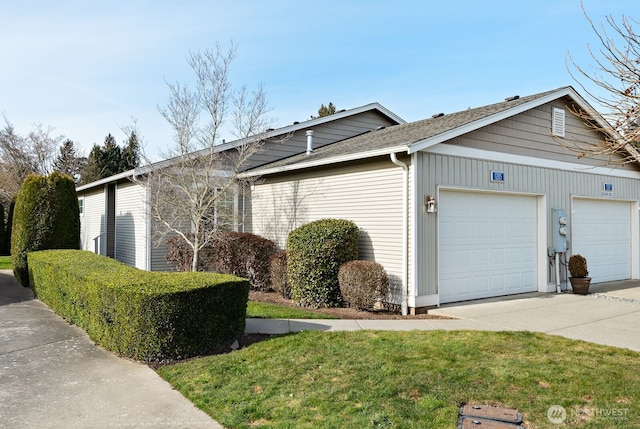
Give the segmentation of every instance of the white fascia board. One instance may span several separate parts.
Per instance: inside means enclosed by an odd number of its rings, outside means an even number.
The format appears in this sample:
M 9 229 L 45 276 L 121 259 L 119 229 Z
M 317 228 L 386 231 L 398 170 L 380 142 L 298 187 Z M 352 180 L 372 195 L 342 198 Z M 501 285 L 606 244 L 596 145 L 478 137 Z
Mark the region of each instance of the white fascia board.
M 616 169 L 611 167 L 592 167 L 587 165 L 554 160 L 545 159 L 484 150 L 457 146 L 448 144 L 440 144 L 440 145 L 429 148 L 423 152 L 436 154 L 500 162 L 561 170 L 578 172 L 591 174 L 606 175 L 616 177 L 636 179 L 640 179 L 640 172 Z
M 132 177 L 137 174 L 135 170 L 128 170 L 128 171 L 111 176 L 83 185 L 77 187 L 75 191 L 79 192 L 106 184 L 114 182 L 123 179 L 127 178 Z
M 370 158 L 378 156 L 387 155 L 394 153 L 407 152 L 407 147 L 404 146 L 380 149 L 378 150 L 338 156 L 334 157 L 317 160 L 303 161 L 293 164 L 279 167 L 269 168 L 258 168 L 254 171 L 250 171 L 239 174 L 239 178 L 244 178 L 268 175 L 322 166 Z
M 574 99 L 581 108 L 595 114 L 594 119 L 603 121 L 602 125 L 607 123 L 595 111 L 591 106 L 570 87 L 566 87 L 545 96 L 503 111 L 483 118 L 465 125 L 453 129 L 429 138 L 418 141 L 412 144 L 409 149 L 409 153 L 417 152 L 476 130 L 532 109 L 540 106 L 565 96 L 569 96 Z

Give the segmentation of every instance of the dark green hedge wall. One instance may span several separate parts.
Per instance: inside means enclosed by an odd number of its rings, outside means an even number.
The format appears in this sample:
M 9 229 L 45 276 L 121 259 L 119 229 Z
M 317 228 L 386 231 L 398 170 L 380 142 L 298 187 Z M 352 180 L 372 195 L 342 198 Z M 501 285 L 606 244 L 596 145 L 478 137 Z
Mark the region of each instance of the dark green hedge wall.
M 120 355 L 143 361 L 154 361 L 185 358 L 215 352 L 226 348 L 244 333 L 249 281 L 230 275 L 197 272 L 191 273 L 148 272 L 136 269 L 109 258 L 78 250 L 51 250 L 29 253 L 28 263 L 32 286 L 37 296 L 62 317 L 84 329 L 95 342 Z

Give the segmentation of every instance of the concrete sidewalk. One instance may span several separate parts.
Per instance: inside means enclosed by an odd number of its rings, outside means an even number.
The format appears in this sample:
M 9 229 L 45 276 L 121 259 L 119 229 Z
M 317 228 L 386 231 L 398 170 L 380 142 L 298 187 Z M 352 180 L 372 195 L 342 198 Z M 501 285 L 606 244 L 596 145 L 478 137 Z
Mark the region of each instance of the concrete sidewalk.
M 223 428 L 219 424 L 197 408 L 146 365 L 120 358 L 95 346 L 82 330 L 69 324 L 32 296 L 31 291 L 19 285 L 10 271 L 0 269 L 0 427 L 5 428 Z
M 308 330 L 333 331 L 378 330 L 429 330 L 442 329 L 447 330 L 532 331 L 563 336 L 569 338 L 640 351 L 640 281 L 624 281 L 591 286 L 593 294 L 585 296 L 574 295 L 570 293 L 554 294 L 532 293 L 446 305 L 434 310 L 429 310 L 431 314 L 451 316 L 456 320 L 421 319 L 399 320 L 288 320 L 248 319 L 245 333 L 278 334 Z

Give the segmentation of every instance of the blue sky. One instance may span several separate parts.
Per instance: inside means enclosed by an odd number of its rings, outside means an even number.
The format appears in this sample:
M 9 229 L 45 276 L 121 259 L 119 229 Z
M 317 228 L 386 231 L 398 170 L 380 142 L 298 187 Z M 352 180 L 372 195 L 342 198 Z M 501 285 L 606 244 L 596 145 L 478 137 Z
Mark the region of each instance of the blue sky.
M 189 82 L 193 76 L 184 58 L 191 51 L 203 50 L 233 39 L 238 43 L 238 54 L 230 73 L 235 87 L 245 84 L 251 89 L 262 83 L 266 89 L 276 127 L 307 119 L 324 103 L 332 102 L 342 110 L 377 101 L 407 121 L 419 120 L 440 112 L 448 113 L 499 101 L 511 95 L 527 95 L 563 86 L 575 84 L 565 66 L 568 51 L 582 67 L 592 63 L 586 45 L 598 46 L 597 40 L 582 13 L 579 0 L 537 0 L 532 2 L 459 0 L 431 1 L 326 0 L 313 2 L 291 1 L 154 1 L 118 0 L 109 2 L 4 0 L 0 17 L 0 112 L 24 135 L 37 124 L 54 127 L 56 132 L 74 140 L 87 153 L 94 143 L 102 144 L 107 133 L 113 133 L 120 144 L 126 138 L 121 129 L 136 118 L 148 152 L 154 157 L 171 143 L 171 129 L 157 111 L 167 100 L 168 92 L 165 81 Z M 640 20 L 640 3 L 636 0 L 582 0 L 592 20 L 602 23 L 608 14 L 619 20 L 623 14 Z

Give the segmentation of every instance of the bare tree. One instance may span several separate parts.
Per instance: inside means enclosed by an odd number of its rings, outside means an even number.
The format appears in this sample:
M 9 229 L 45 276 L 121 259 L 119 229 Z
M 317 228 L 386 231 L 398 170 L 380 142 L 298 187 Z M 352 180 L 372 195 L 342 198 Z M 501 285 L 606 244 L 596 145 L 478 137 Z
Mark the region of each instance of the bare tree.
M 199 267 L 200 251 L 212 243 L 220 231 L 232 229 L 237 220 L 232 213 L 236 195 L 242 191 L 244 184 L 238 179 L 238 175 L 249 160 L 261 147 L 264 142 L 261 135 L 269 125 L 266 115 L 268 110 L 264 88 L 260 86 L 252 93 L 248 93 L 245 86 L 234 92 L 229 78 L 230 66 L 236 54 L 236 45 L 232 43 L 228 49 L 224 51 L 218 43 L 213 50 L 188 54 L 187 61 L 195 75 L 195 85 L 166 82 L 169 89 L 169 100 L 159 111 L 172 127 L 174 144 L 168 153 L 164 154 L 168 159 L 149 168 L 147 178 L 151 193 L 151 214 L 155 222 L 154 235 L 157 243 L 163 243 L 168 235 L 180 235 L 193 251 L 191 270 L 196 271 Z M 220 133 L 225 121 L 231 116 L 232 132 L 238 140 L 233 143 L 222 144 Z
M 18 134 L 11 123 L 4 116 L 5 126 L 0 131 L 0 198 L 7 202 L 14 198 L 27 175 L 33 173 L 47 175 L 51 172 L 58 147 L 64 139 L 63 135 L 57 136 L 53 135 L 53 128 L 38 125 L 25 136 Z
M 611 162 L 615 163 L 614 158 L 622 160 L 617 162 L 623 164 L 640 161 L 640 155 L 637 149 L 640 147 L 640 39 L 632 26 L 639 22 L 623 15 L 621 21 L 617 21 L 610 15 L 606 17 L 606 22 L 596 26 L 582 6 L 583 12 L 600 43 L 599 49 L 593 49 L 588 45 L 589 54 L 594 62 L 586 68 L 577 64 L 569 53 L 568 58 L 568 70 L 585 94 L 603 110 L 602 116 L 608 123 L 599 123 L 593 119 L 592 112 L 587 112 L 575 107 L 571 110 L 595 131 L 601 132 L 605 137 L 601 144 L 596 146 L 578 143 L 573 149 L 579 152 L 579 156 L 587 156 L 608 155 Z M 574 71 L 569 67 L 569 62 Z

